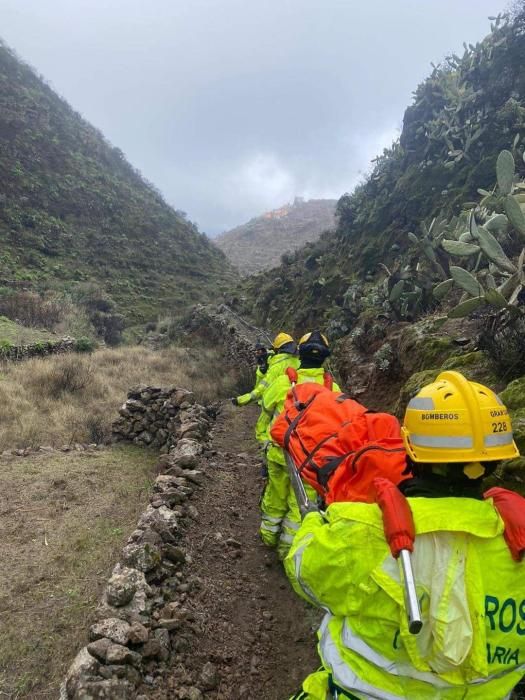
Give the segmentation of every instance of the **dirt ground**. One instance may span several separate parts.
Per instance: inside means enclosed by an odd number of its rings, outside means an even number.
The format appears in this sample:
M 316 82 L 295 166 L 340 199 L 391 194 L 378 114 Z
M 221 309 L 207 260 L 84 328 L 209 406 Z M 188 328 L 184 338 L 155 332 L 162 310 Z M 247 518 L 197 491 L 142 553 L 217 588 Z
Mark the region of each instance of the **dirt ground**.
M 194 617 L 191 634 L 186 637 L 188 647 L 179 655 L 162 688 L 147 694 L 156 700 L 177 698 L 180 686 L 201 686 L 199 676 L 206 662 L 214 663 L 219 673 L 216 687 L 207 691 L 204 697 L 219 700 L 284 700 L 299 688 L 303 678 L 318 666 L 315 631 L 321 615 L 294 594 L 275 554 L 264 547 L 258 537 L 260 514 L 258 505 L 263 483 L 260 475 L 261 461 L 253 435 L 253 428 L 257 414 L 256 408 L 234 408 L 227 405 L 220 414 L 215 428 L 212 454 L 205 469 L 210 478 L 204 487 L 192 500 L 199 513 L 196 523 L 186 534 L 184 544 L 192 558 L 192 573 L 203 581 L 200 589 L 191 599 Z
M 129 446 L 66 452 L 53 451 L 22 457 L 0 457 L 0 696 L 1 700 L 57 698 L 60 683 L 71 661 L 83 643 L 104 583 L 117 560 L 119 551 L 133 529 L 150 491 L 157 459 L 156 453 Z

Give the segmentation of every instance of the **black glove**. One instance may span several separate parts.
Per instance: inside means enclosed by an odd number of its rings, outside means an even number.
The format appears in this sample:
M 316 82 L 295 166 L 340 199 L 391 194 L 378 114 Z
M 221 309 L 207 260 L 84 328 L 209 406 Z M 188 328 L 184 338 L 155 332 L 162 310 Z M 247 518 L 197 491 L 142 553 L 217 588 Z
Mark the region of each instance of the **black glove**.
M 237 397 L 232 397 L 231 400 L 232 405 L 236 406 L 240 406 L 239 405 Z

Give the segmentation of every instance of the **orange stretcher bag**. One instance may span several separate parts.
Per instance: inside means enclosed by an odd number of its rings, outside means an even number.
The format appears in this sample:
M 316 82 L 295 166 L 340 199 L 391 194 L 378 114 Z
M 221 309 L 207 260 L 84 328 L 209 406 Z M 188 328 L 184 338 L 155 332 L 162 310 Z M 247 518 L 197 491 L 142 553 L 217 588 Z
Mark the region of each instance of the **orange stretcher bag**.
M 350 501 L 375 502 L 373 481 L 377 476 L 388 478 L 396 485 L 402 480 L 406 464 L 406 454 L 401 436 L 399 421 L 391 414 L 370 412 L 366 407 L 342 393 L 335 393 L 325 386 L 313 383 L 295 384 L 292 372 L 292 387 L 286 398 L 283 411 L 276 419 L 271 429 L 272 440 L 289 452 L 303 480 L 312 486 L 328 505 L 336 501 Z

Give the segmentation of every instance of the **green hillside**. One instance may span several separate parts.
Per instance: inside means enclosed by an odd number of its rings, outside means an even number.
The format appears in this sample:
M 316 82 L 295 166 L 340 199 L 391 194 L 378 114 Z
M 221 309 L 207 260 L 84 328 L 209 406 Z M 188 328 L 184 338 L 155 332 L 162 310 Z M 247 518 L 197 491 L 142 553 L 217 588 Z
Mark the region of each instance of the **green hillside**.
M 513 149 L 518 177 L 525 172 L 523 159 L 525 128 L 525 10 L 521 10 L 511 19 L 494 19 L 491 34 L 475 46 L 466 46 L 462 56 L 448 56 L 415 91 L 413 103 L 405 112 L 400 139 L 375 160 L 369 178 L 352 193 L 343 195 L 336 206 L 339 220 L 336 232 L 323 235 L 318 242 L 305 246 L 278 269 L 249 279 L 239 294 L 239 308 L 252 313 L 258 322 L 274 327 L 282 324 L 299 330 L 310 325 L 324 325 L 335 335 L 343 335 L 350 330 L 363 310 L 362 300 L 368 295 L 378 295 L 387 272 L 396 274 L 407 265 L 414 267 L 424 258 L 422 243 L 416 246 L 408 235 L 411 231 L 421 238 L 434 217 L 449 220 L 472 202 L 479 202 L 478 189 L 492 189 L 496 176 L 496 159 L 501 149 Z M 375 300 L 376 313 L 382 308 Z
M 40 292 L 51 289 L 74 291 L 80 284 L 93 283 L 109 294 L 129 322 L 141 322 L 152 319 L 166 310 L 176 314 L 190 303 L 211 298 L 235 277 L 224 255 L 198 230 L 164 202 L 160 194 L 128 163 L 120 150 L 111 146 L 97 130 L 89 124 L 62 99 L 28 66 L 19 60 L 9 48 L 0 43 L 0 283 L 3 294 L 21 286 Z

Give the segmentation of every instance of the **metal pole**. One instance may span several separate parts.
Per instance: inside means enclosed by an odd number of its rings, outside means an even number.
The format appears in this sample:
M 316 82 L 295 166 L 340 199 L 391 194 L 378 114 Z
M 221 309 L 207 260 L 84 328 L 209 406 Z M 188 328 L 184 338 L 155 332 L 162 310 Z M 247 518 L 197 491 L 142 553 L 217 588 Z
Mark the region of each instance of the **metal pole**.
M 301 516 L 303 519 L 308 512 L 316 512 L 319 510 L 316 504 L 309 500 L 308 496 L 304 487 L 302 480 L 292 459 L 288 452 L 284 450 L 286 460 L 290 479 L 298 505 Z
M 405 603 L 408 616 L 408 628 L 410 633 L 415 635 L 419 633 L 422 627 L 421 613 L 416 588 L 410 553 L 409 549 L 401 549 L 399 555 L 403 574 L 405 595 Z

